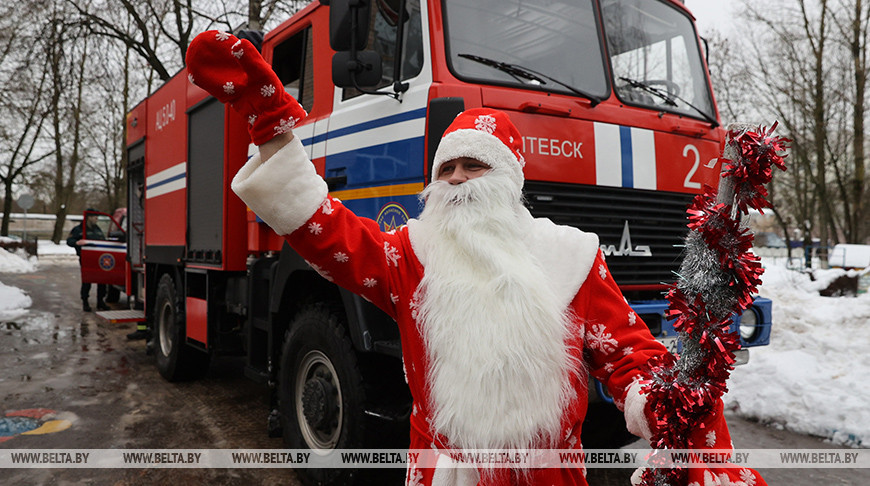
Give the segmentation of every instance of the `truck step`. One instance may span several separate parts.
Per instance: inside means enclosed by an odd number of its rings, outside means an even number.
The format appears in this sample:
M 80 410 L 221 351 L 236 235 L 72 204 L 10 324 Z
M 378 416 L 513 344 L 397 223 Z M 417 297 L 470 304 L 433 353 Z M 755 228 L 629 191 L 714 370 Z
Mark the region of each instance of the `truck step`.
M 96 316 L 110 323 L 141 322 L 146 320 L 144 310 L 114 310 L 112 311 L 102 311 L 96 312 Z

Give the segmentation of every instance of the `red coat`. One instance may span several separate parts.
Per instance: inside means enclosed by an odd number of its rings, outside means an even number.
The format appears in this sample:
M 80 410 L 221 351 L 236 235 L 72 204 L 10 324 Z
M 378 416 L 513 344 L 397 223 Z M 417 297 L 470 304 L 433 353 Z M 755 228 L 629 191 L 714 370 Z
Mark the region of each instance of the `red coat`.
M 335 199 L 328 197 L 307 222 L 286 237 L 289 244 L 325 278 L 367 299 L 395 319 L 400 329 L 404 362 L 408 384 L 414 400 L 414 411 L 411 421 L 411 449 L 447 448 L 443 438 L 432 437 L 427 420 L 430 415 L 427 376 L 427 355 L 416 321 L 418 304 L 413 297 L 425 271 L 412 248 L 407 225 L 392 233 L 382 232 L 375 221 L 358 217 Z M 584 352 L 585 360 L 592 375 L 603 383 L 621 406 L 628 387 L 651 356 L 666 352 L 665 348 L 654 339 L 643 322 L 629 307 L 611 276 L 599 250 L 591 265 L 591 271 L 570 303 L 574 315 L 586 325 L 578 325 L 585 335 L 575 336 Z M 580 434 L 587 407 L 587 383 L 576 379 L 577 400 L 565 407 L 563 421 L 563 449 L 580 448 Z M 555 484 L 585 484 L 582 471 L 567 469 L 537 470 L 537 480 Z M 408 473 L 421 484 L 431 484 L 433 469 L 412 469 Z
M 411 449 L 425 450 L 449 448 L 442 437 L 433 437 L 430 432 L 429 387 L 427 383 L 427 355 L 415 320 L 417 308 L 414 294 L 425 270 L 414 250 L 410 233 L 418 222 L 414 220 L 398 231 L 384 234 L 374 221 L 356 216 L 338 201 L 327 196 L 326 184 L 316 172 L 297 137 L 264 162 L 255 154 L 234 178 L 233 189 L 276 233 L 285 235 L 290 245 L 327 279 L 368 299 L 395 319 L 400 329 L 407 380 L 415 403 L 411 432 Z M 597 238 L 538 218 L 529 228 L 527 245 L 551 277 L 553 291 L 576 318 L 575 335 L 569 336 L 568 348 L 578 350 L 590 373 L 607 387 L 621 410 L 625 404 L 627 390 L 651 357 L 666 352 L 624 300 L 597 247 Z M 587 409 L 587 386 L 585 378 L 578 377 L 570 384 L 576 389 L 575 400 L 562 406 L 562 449 L 580 448 L 580 429 Z M 432 469 L 430 464 L 409 464 L 407 483 L 412 486 L 435 484 L 463 485 L 477 482 L 476 471 L 462 468 Z M 482 484 L 586 484 L 583 469 L 541 469 L 522 479 L 509 475 Z M 696 438 L 689 438 L 695 448 L 730 449 L 730 439 L 722 412 L 721 401 L 705 427 L 699 427 Z M 728 470 L 713 467 L 708 469 L 690 469 L 690 480 L 705 484 L 715 473 L 745 480 L 744 484 L 766 484 L 750 469 Z M 637 426 L 649 422 L 644 416 L 645 396 L 630 392 L 628 418 Z

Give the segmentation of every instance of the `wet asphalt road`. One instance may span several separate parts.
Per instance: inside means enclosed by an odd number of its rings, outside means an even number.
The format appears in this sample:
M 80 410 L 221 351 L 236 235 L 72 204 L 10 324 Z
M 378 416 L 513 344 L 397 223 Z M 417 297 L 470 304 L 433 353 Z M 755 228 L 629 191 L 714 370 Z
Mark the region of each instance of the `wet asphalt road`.
M 282 439 L 268 437 L 265 431 L 268 403 L 268 391 L 243 377 L 240 363 L 236 358 L 216 360 L 206 378 L 192 383 L 171 384 L 159 377 L 151 356 L 146 356 L 143 341 L 127 341 L 126 334 L 134 330 L 134 324 L 109 324 L 80 309 L 78 265 L 75 258 L 41 259 L 39 271 L 31 274 L 0 274 L 0 282 L 26 290 L 34 303 L 24 316 L 0 316 L 0 409 L 5 413 L 16 410 L 43 408 L 54 410 L 73 423 L 69 429 L 45 435 L 18 435 L 0 444 L 0 448 L 15 449 L 79 448 L 84 449 L 204 449 L 219 448 L 242 449 L 275 449 L 283 447 Z M 3 484 L 206 484 L 300 484 L 291 470 L 266 469 L 13 469 L 1 472 Z M 91 290 L 91 306 L 95 304 L 95 289 Z
M 73 424 L 67 430 L 41 435 L 18 435 L 0 443 L 0 449 L 282 449 L 282 439 L 267 437 L 265 425 L 269 410 L 267 389 L 244 378 L 240 358 L 214 359 L 208 375 L 200 381 L 177 384 L 165 382 L 156 371 L 152 357 L 145 354 L 143 341 L 128 341 L 125 336 L 134 329 L 134 324 L 109 324 L 80 309 L 78 265 L 74 257 L 42 257 L 38 271 L 30 274 L 0 274 L 0 283 L 26 290 L 34 304 L 22 315 L 0 313 L 0 417 L 16 410 L 50 409 Z M 129 485 L 138 484 L 300 484 L 292 470 L 282 469 L 11 469 L 0 472 L 0 483 L 61 485 L 98 484 Z M 729 423 L 736 448 L 797 448 L 818 449 L 834 447 L 820 440 L 730 417 Z M 870 470 L 828 469 L 774 469 L 761 471 L 770 485 L 870 485 Z M 631 470 L 590 469 L 588 478 L 591 485 L 627 485 Z M 371 484 L 391 484 L 381 479 Z M 94 306 L 95 288 L 90 299 Z

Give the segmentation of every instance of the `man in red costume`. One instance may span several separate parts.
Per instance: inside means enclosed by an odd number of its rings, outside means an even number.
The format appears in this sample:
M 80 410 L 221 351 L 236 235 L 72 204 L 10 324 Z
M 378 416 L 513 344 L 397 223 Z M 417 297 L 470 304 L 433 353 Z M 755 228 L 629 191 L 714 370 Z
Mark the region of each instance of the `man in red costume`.
M 445 452 L 455 449 L 578 449 L 587 403 L 587 380 L 590 373 L 610 390 L 633 432 L 649 439 L 651 419 L 638 379 L 649 358 L 666 352 L 624 300 L 599 251 L 597 236 L 531 216 L 522 204 L 523 170 L 522 137 L 504 113 L 489 109 L 471 109 L 459 115 L 446 131 L 435 154 L 431 182 L 420 196 L 426 206 L 418 218 L 397 230 L 384 233 L 374 221 L 358 217 L 332 197 L 291 129 L 306 116 L 253 46 L 226 33 L 211 31 L 199 35 L 189 47 L 187 60 L 191 81 L 232 106 L 249 120 L 252 140 L 261 150 L 237 174 L 231 187 L 247 205 L 279 234 L 324 278 L 368 299 L 395 319 L 401 332 L 405 373 L 414 401 L 411 423 L 411 449 L 440 451 L 436 463 L 408 465 L 408 485 L 586 484 L 584 468 L 560 468 L 525 470 L 456 468 Z M 720 407 L 693 440 L 700 447 L 724 449 L 731 445 Z M 753 472 L 745 469 L 743 484 L 764 484 Z M 737 478 L 741 470 L 715 472 L 733 476 Z M 703 470 L 693 473 L 704 484 Z

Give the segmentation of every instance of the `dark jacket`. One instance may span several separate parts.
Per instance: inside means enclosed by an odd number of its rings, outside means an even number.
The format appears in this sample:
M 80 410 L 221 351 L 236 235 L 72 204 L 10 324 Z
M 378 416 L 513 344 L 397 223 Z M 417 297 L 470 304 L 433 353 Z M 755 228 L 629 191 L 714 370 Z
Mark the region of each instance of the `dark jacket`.
M 68 246 L 70 246 L 74 248 L 78 256 L 81 256 L 81 246 L 77 245 L 76 243 L 83 238 L 83 228 L 86 222 L 87 221 L 83 221 L 78 226 L 73 227 L 66 241 Z M 94 226 L 89 226 L 87 231 L 89 240 L 104 240 L 106 239 L 104 234 L 98 225 L 92 225 Z

